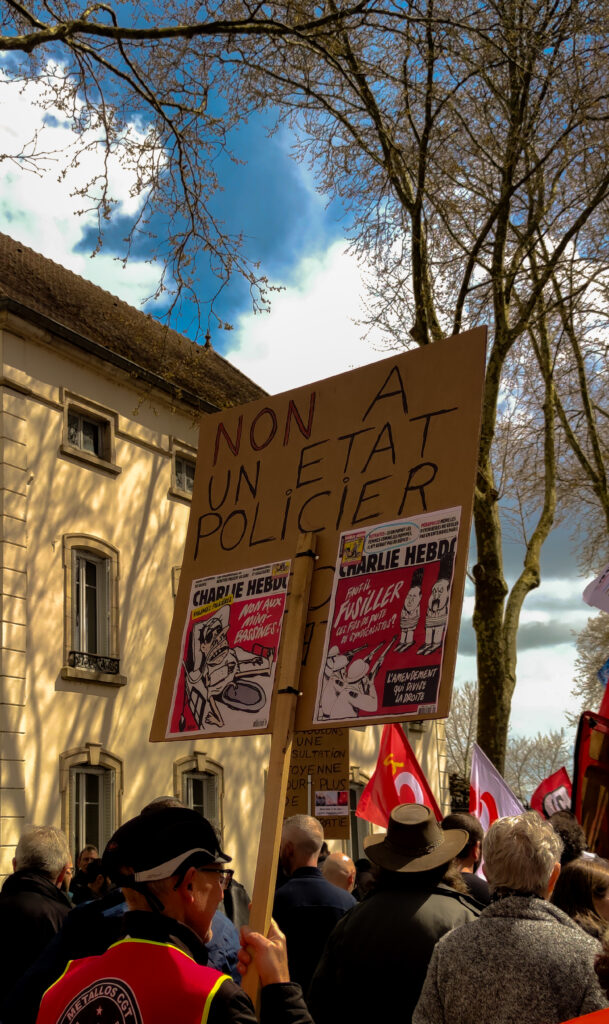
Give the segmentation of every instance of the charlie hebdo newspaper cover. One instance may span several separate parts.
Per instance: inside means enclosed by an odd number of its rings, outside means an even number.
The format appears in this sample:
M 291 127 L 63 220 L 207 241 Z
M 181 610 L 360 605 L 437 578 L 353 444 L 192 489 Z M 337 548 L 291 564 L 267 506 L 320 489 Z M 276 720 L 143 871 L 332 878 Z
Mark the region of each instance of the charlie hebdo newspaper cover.
M 436 711 L 461 508 L 453 508 L 341 534 L 315 709 L 315 721 L 347 721 Z
M 250 731 L 267 728 L 291 562 L 283 561 L 197 580 L 192 583 L 187 620 L 184 627 L 182 643 L 182 662 L 175 683 L 166 736 L 185 734 L 192 731 L 209 733 Z

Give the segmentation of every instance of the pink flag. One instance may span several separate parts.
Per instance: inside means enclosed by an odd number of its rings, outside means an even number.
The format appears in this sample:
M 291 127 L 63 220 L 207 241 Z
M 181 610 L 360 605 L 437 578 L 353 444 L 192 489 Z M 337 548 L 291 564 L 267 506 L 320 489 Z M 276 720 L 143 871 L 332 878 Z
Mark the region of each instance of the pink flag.
M 469 809 L 480 821 L 485 831 L 493 821 L 499 818 L 523 813 L 524 809 L 495 767 L 478 745 L 474 743 L 471 768 Z
M 538 786 L 531 798 L 531 808 L 536 811 L 543 817 L 548 817 L 555 812 L 563 810 L 571 810 L 571 798 L 572 790 L 571 781 L 565 767 L 562 767 L 547 778 Z
M 384 725 L 376 768 L 361 796 L 356 809 L 356 815 L 386 829 L 391 811 L 395 806 L 405 803 L 419 803 L 429 807 L 439 821 L 442 817 L 434 796 L 402 729 L 396 725 Z

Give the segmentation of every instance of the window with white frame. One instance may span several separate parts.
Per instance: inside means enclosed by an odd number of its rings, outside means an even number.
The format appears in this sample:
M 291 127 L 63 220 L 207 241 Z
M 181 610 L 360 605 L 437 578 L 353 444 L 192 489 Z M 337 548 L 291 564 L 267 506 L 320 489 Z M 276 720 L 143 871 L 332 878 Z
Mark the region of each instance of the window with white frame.
M 87 551 L 72 549 L 73 567 L 72 572 L 73 594 L 73 650 L 83 653 L 99 655 L 109 655 L 111 622 L 110 603 L 110 581 L 111 563 L 109 559 L 96 557 Z
M 223 767 L 210 759 L 201 751 L 194 751 L 193 754 L 177 759 L 174 765 L 174 795 L 187 806 L 195 810 L 209 820 L 221 837 L 223 829 Z
M 87 844 L 95 844 L 101 852 L 107 842 L 122 820 L 123 772 L 122 760 L 97 742 L 90 741 L 81 746 L 62 752 L 59 756 L 59 779 L 61 803 L 61 828 L 68 837 L 71 849 L 77 854 Z
M 196 465 L 194 460 L 182 454 L 176 453 L 174 456 L 174 483 L 175 489 L 183 494 L 191 496 L 193 492 L 195 472 Z
M 73 409 L 68 409 L 68 442 L 71 446 L 105 459 L 104 431 L 107 427 L 104 421 L 96 419 Z
M 87 679 L 93 674 L 103 682 L 122 685 L 127 681 L 119 673 L 120 667 L 118 605 L 118 551 L 103 541 L 86 535 L 69 535 L 64 538 L 65 605 L 64 667 L 61 674 L 65 678 Z
M 77 853 L 87 844 L 95 845 L 101 852 L 116 828 L 114 811 L 115 805 L 115 771 L 103 766 L 77 765 L 69 769 L 70 779 L 69 783 L 70 795 L 70 819 L 72 824 L 74 849 Z
M 189 772 L 184 774 L 185 800 L 187 806 L 195 810 L 210 821 L 215 827 L 219 829 L 219 807 L 218 776 L 209 772 Z
M 63 396 L 64 404 L 63 435 L 60 452 L 69 457 L 104 470 L 115 475 L 121 473 L 121 468 L 116 464 L 115 451 L 115 434 L 117 426 L 117 414 L 84 398 L 73 395 L 66 391 Z

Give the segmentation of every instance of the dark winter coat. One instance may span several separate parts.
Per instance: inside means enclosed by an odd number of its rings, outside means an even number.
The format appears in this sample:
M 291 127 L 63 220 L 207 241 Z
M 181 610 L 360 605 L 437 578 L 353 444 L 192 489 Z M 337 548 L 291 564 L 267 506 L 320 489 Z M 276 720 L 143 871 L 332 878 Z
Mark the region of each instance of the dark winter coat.
M 327 938 L 336 924 L 346 912 L 356 905 L 356 900 L 351 894 L 327 881 L 317 867 L 302 867 L 295 870 L 290 878 L 275 894 L 273 916 L 286 936 L 290 977 L 299 983 L 306 993 L 315 969 L 321 957 Z
M 316 1024 L 334 1024 L 341 1019 L 356 1024 L 395 1020 L 398 1006 L 400 1024 L 408 1024 L 419 995 L 435 943 L 449 930 L 473 919 L 478 911 L 467 898 L 440 882 L 432 891 L 413 888 L 412 882 L 397 873 L 387 873 L 387 877 L 379 882 L 379 887 L 340 921 L 330 936 L 308 993 L 307 1002 Z
M 538 897 L 513 895 L 491 903 L 476 920 L 442 938 L 434 951 L 420 999 L 413 1016 L 413 1024 L 479 1024 L 483 1020 L 496 1024 L 556 1024 L 608 1006 L 593 969 L 594 959 L 602 947 L 558 908 Z
M 60 929 L 71 908 L 69 899 L 50 879 L 35 871 L 21 870 L 7 877 L 0 893 L 0 932 L 3 950 L 0 960 L 0 1000 L 3 1002 L 19 979 Z

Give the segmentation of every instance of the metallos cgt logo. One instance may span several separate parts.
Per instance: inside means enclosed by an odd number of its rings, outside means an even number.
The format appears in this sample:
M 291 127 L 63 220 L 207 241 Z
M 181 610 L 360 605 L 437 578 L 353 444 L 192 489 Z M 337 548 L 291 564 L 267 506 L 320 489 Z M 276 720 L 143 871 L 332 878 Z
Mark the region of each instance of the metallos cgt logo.
M 142 1024 L 141 1014 L 133 992 L 124 982 L 117 979 L 108 978 L 96 982 L 79 992 L 65 1009 L 57 1024 Z

